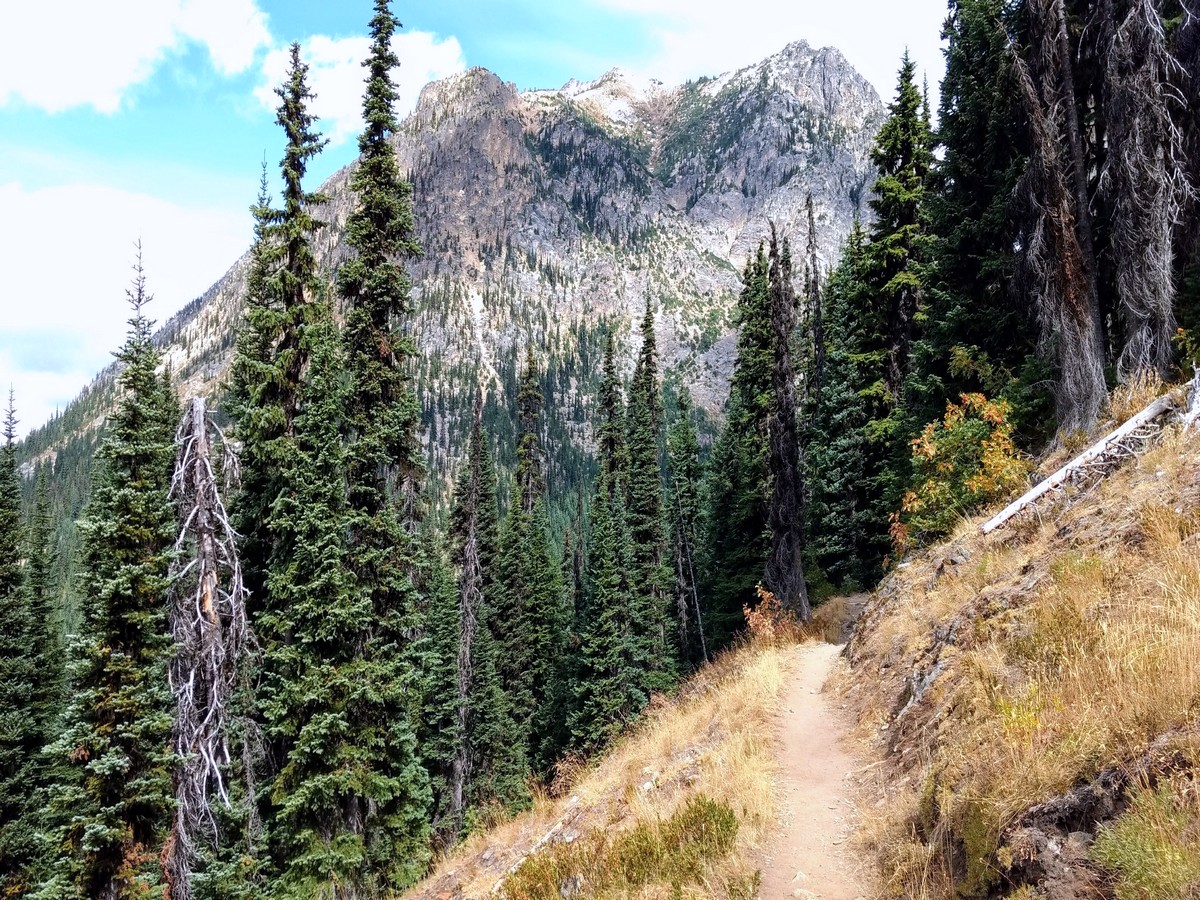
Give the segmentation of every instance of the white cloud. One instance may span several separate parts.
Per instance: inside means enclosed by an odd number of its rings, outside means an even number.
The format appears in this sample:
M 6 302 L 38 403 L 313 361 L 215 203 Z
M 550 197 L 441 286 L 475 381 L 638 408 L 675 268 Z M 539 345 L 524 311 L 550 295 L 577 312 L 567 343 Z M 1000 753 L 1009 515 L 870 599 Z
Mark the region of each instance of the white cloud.
M 361 108 L 366 74 L 362 64 L 370 49 L 370 40 L 365 37 L 333 38 L 323 35 L 316 35 L 301 43 L 302 60 L 310 67 L 308 83 L 316 98 L 310 110 L 320 118 L 319 129 L 336 145 L 356 136 L 362 128 Z M 421 90 L 428 82 L 461 72 L 467 67 L 461 47 L 456 37 L 441 38 L 429 32 L 409 31 L 393 36 L 392 46 L 400 61 L 399 69 L 393 74 L 397 87 L 396 113 L 401 117 L 414 109 Z M 264 81 L 255 93 L 264 108 L 274 110 L 279 103 L 273 89 L 284 81 L 288 67 L 289 50 L 281 47 L 268 54 L 263 66 Z
M 940 31 L 946 12 L 946 0 L 857 0 L 835 4 L 824 0 L 795 0 L 786 4 L 775 0 L 742 0 L 732 13 L 728 3 L 715 0 L 595 0 L 599 5 L 641 19 L 660 47 L 656 55 L 635 65 L 641 74 L 673 82 L 724 72 L 754 63 L 782 49 L 787 42 L 803 38 L 815 47 L 832 46 L 842 51 L 852 65 L 872 83 L 886 102 L 893 96 L 900 59 L 905 47 L 927 76 L 934 94 L 945 67 L 940 49 Z
M 59 3 L 18 2 L 6 4 L 4 28 L 0 31 L 0 107 L 19 100 L 53 113 L 88 104 L 104 114 L 117 111 L 129 89 L 147 79 L 166 55 L 191 43 L 205 47 L 215 68 L 226 76 L 244 71 L 253 64 L 256 51 L 270 42 L 266 16 L 253 0 L 65 0 Z
M 31 190 L 15 182 L 0 185 L 0 269 L 6 273 L 0 299 L 4 332 L 0 339 L 0 387 L 15 386 L 23 430 L 39 425 L 69 400 L 105 365 L 124 339 L 128 309 L 125 300 L 137 238 L 142 241 L 148 288 L 155 298 L 147 313 L 160 324 L 214 283 L 250 243 L 250 219 L 242 212 L 183 206 L 149 196 L 94 184 L 74 184 Z

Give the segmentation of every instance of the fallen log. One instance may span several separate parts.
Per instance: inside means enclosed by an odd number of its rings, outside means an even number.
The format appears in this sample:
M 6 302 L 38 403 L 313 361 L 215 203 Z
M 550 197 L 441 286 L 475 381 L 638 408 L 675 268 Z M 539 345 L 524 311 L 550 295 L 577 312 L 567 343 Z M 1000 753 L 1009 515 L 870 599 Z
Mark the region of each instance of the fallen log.
M 1190 385 L 1188 406 L 1182 418 L 1184 429 L 1195 427 L 1200 430 L 1200 367 L 1196 367 L 1194 378 Z
M 1091 471 L 1111 457 L 1119 458 L 1134 454 L 1127 442 L 1138 437 L 1139 432 L 1169 413 L 1177 409 L 1177 403 L 1169 394 L 1156 400 L 1121 426 L 1090 447 L 1008 506 L 980 527 L 984 535 L 995 530 L 1051 492 L 1062 489 L 1081 475 Z

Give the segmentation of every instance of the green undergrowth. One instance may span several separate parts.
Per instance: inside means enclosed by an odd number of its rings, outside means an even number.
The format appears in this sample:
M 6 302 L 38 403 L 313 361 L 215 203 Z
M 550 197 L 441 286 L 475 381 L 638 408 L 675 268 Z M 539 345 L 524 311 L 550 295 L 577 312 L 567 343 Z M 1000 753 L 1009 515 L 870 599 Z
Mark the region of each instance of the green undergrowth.
M 684 888 L 710 887 L 733 900 L 754 898 L 757 890 L 757 873 L 746 883 L 707 884 L 713 876 L 712 865 L 732 853 L 739 828 L 737 817 L 730 805 L 697 794 L 669 819 L 640 823 L 631 829 L 614 833 L 598 827 L 572 843 L 557 844 L 525 860 L 501 890 L 502 900 L 557 900 L 563 896 L 579 898 L 617 898 L 655 887 L 668 888 L 673 896 L 683 896 Z
M 1177 778 L 1163 783 L 1154 788 L 1141 787 L 1132 794 L 1128 810 L 1110 826 L 1101 830 L 1091 851 L 1091 858 L 1105 867 L 1115 877 L 1114 890 L 1118 900 L 1173 900 L 1200 896 L 1200 783 L 1191 778 Z

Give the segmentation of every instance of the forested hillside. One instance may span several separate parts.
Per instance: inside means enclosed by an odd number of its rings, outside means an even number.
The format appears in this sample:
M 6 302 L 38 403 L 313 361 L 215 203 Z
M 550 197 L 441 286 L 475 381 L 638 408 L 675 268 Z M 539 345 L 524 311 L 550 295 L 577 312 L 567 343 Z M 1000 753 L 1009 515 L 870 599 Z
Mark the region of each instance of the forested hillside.
M 947 70 L 936 115 L 907 54 L 886 108 L 837 53 L 797 42 L 755 67 L 671 89 L 610 73 L 594 83 L 522 93 L 482 69 L 427 87 L 414 114 L 397 121 L 391 4 L 375 0 L 358 161 L 314 191 L 306 170 L 325 145 L 299 43 L 277 92 L 282 192 L 273 197 L 266 165 L 252 209 L 255 243 L 227 276 L 155 334 L 150 319 L 154 261 L 137 259 L 128 336 L 113 365 L 62 415 L 17 445 L 12 400 L 0 470 L 0 600 L 8 623 L 0 689 L 0 892 L 16 898 L 389 897 L 422 878 L 436 853 L 562 786 L 564 773 L 599 756 L 661 695 L 731 646 L 755 616 L 804 623 L 835 593 L 867 590 L 979 509 L 1027 488 L 1036 453 L 1073 449 L 1114 416 L 1109 392 L 1151 396 L 1200 364 L 1200 11 L 1172 0 L 951 0 L 945 28 Z M 996 882 L 970 874 L 957 888 L 982 897 Z

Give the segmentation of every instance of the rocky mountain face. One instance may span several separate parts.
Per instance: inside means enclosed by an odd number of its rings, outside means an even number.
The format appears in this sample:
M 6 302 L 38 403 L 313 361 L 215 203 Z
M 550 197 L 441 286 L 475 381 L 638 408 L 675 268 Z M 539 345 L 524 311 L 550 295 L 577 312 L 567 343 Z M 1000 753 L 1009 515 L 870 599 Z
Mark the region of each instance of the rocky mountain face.
M 530 342 L 548 369 L 543 386 L 557 413 L 549 429 L 580 449 L 587 445 L 586 411 L 604 332 L 615 331 L 631 368 L 638 323 L 648 302 L 656 309 L 656 331 L 665 368 L 690 388 L 700 407 L 715 414 L 725 399 L 733 358 L 733 312 L 741 267 L 766 234 L 768 219 L 802 244 L 806 194 L 814 196 L 822 253 L 831 262 L 874 178 L 867 151 L 885 112 L 875 91 L 836 50 L 796 42 L 755 66 L 674 87 L 636 80 L 616 69 L 587 84 L 573 81 L 556 90 L 521 91 L 481 68 L 429 85 L 394 138 L 401 165 L 412 181 L 423 256 L 410 265 L 418 314 L 414 322 L 422 350 L 419 375 L 434 465 L 456 449 L 476 383 L 492 383 L 490 405 L 503 410 L 515 385 L 516 361 Z M 171 366 L 190 391 L 205 391 L 220 379 L 231 357 L 247 262 L 243 257 L 217 285 L 166 324 L 162 336 Z M 344 255 L 343 225 L 354 204 L 348 166 L 322 186 L 329 199 L 317 250 L 322 265 L 331 272 Z

